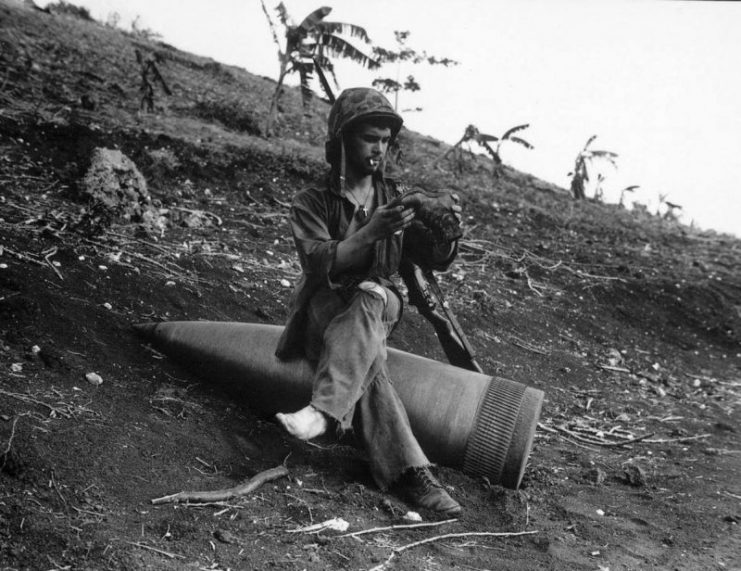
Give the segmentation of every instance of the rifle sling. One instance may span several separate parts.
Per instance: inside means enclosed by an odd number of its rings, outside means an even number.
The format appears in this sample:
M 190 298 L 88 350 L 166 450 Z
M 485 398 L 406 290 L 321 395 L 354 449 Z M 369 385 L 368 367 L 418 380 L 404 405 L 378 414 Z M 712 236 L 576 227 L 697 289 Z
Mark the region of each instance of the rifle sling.
M 422 269 L 423 274 L 439 303 L 446 317 L 450 323 L 455 333 L 461 342 L 462 345 L 471 358 L 471 361 L 475 361 L 475 357 L 473 349 L 470 344 L 457 319 L 450 308 L 449 308 L 442 291 L 432 271 L 426 269 Z

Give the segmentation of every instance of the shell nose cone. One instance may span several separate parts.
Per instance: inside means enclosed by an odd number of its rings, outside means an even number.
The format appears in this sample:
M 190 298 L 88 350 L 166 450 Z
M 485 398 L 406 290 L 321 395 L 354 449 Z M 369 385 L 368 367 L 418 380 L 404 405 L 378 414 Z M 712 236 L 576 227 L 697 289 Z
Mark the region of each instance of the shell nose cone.
M 133 324 L 132 327 L 137 334 L 142 337 L 148 339 L 152 339 L 155 335 L 156 330 L 160 323 L 140 323 L 138 324 Z

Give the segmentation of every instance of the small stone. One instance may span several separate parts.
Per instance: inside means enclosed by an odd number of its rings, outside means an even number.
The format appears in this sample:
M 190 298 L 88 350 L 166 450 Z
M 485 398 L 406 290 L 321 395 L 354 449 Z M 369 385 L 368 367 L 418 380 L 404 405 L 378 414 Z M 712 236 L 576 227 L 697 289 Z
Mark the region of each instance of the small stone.
M 280 282 L 281 286 L 285 288 L 287 288 L 291 287 L 291 283 L 287 280 L 285 279 L 281 279 Z
M 647 481 L 645 470 L 637 464 L 628 464 L 625 469 L 625 481 L 630 485 L 636 487 L 641 487 L 646 485 Z
M 416 522 L 421 522 L 423 521 L 421 515 L 418 513 L 413 511 L 409 511 L 404 514 L 403 519 L 407 521 Z
M 97 386 L 102 385 L 103 381 L 102 377 L 98 374 L 93 372 L 90 372 L 85 375 L 86 380 L 91 384 Z
M 604 484 L 606 477 L 606 473 L 602 469 L 598 468 L 593 468 L 588 470 L 586 474 L 586 479 L 591 482 L 597 485 L 601 485 Z
M 223 543 L 230 544 L 238 544 L 239 542 L 238 538 L 232 533 L 226 530 L 218 529 L 213 532 L 214 537 L 219 541 Z
M 23 365 L 20 363 L 12 363 L 10 367 L 12 372 L 16 373 L 20 373 L 23 369 Z
M 608 351 L 608 361 L 609 365 L 614 367 L 620 365 L 624 362 L 624 358 L 619 350 L 613 348 Z

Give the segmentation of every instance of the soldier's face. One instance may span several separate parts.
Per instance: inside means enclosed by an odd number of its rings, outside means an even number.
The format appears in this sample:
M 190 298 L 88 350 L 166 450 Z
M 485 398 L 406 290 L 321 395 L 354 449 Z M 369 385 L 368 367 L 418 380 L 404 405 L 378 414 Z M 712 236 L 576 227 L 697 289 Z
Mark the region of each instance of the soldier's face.
M 362 123 L 355 128 L 346 141 L 348 166 L 360 175 L 370 175 L 380 168 L 382 161 L 385 156 L 391 137 L 391 129 L 387 127 L 382 127 L 367 123 Z

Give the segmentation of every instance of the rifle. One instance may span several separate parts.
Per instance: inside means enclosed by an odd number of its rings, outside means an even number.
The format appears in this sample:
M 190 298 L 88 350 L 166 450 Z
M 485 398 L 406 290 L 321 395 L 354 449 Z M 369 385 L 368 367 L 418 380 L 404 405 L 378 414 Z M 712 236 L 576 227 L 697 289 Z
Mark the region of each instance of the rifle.
M 452 365 L 462 368 L 481 373 L 482 369 L 475 359 L 473 350 L 459 323 L 446 302 L 442 291 L 434 275 L 432 270 L 423 268 L 409 261 L 403 261 L 399 269 L 400 274 L 408 289 L 409 302 L 432 324 L 448 360 Z M 439 312 L 438 308 L 442 309 L 444 316 Z

